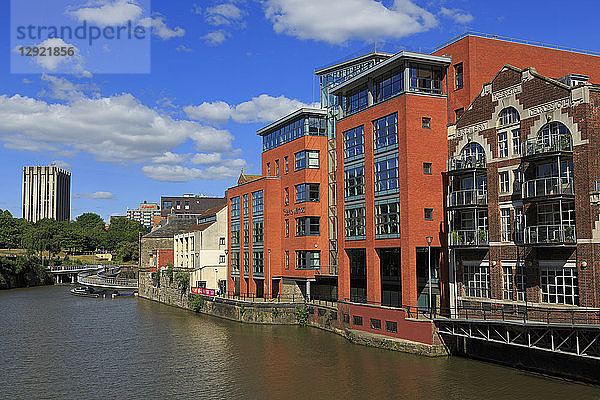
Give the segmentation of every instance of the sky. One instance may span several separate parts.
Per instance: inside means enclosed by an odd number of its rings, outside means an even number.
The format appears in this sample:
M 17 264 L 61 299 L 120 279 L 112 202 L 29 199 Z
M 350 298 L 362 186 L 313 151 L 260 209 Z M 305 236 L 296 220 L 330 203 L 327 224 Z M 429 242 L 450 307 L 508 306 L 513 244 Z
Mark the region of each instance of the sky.
M 108 221 L 110 215 L 121 214 L 145 201 L 159 202 L 161 195 L 199 194 L 223 197 L 226 188 L 234 186 L 242 168 L 248 173 L 259 173 L 262 142 L 255 131 L 300 107 L 313 105 L 320 100 L 313 70 L 375 49 L 392 52 L 406 50 L 426 52 L 469 30 L 600 52 L 597 16 L 600 3 L 594 0 L 572 1 L 567 8 L 563 1 L 403 0 L 0 0 L 1 53 L 0 66 L 0 207 L 20 218 L 22 166 L 55 164 L 71 171 L 72 219 L 85 212 L 96 212 Z M 73 49 L 72 56 L 35 57 L 23 55 L 27 46 Z M 47 37 L 50 27 L 85 27 L 87 37 L 66 34 Z M 115 30 L 130 23 L 129 37 L 114 38 Z M 103 36 L 92 40 L 95 32 L 102 32 Z

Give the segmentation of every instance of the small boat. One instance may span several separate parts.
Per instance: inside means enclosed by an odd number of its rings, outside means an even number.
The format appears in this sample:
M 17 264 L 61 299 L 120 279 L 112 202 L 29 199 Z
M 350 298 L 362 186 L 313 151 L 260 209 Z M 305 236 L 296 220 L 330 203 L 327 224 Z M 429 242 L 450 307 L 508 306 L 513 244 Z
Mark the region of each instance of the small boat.
M 97 298 L 101 295 L 99 293 L 95 293 L 92 289 L 85 287 L 76 287 L 72 289 L 71 288 L 70 293 L 73 295 L 85 297 L 90 297 Z

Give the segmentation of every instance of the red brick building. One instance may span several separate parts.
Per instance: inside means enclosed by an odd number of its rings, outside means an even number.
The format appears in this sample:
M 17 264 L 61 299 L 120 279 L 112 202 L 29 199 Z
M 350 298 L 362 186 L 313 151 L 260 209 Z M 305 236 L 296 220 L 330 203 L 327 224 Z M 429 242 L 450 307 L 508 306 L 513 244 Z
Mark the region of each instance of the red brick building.
M 594 307 L 600 306 L 598 287 L 600 266 L 600 185 L 600 88 L 587 82 L 588 76 L 568 75 L 558 80 L 541 75 L 533 68 L 521 69 L 507 65 L 487 84 L 449 132 L 449 156 L 448 165 L 449 187 L 448 203 L 449 239 L 452 269 L 457 280 L 455 306 L 480 308 L 482 304 L 500 303 L 509 307 L 523 305 L 546 307 L 552 305 Z

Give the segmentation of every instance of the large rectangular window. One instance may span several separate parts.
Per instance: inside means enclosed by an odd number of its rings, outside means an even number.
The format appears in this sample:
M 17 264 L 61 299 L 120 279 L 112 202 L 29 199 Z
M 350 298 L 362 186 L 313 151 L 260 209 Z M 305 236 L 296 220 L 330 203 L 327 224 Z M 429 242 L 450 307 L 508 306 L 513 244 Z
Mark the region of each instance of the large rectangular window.
M 319 151 L 311 150 L 306 150 L 295 153 L 295 170 L 299 170 L 307 168 L 319 168 Z
M 500 211 L 500 218 L 501 226 L 500 224 L 501 236 L 501 242 L 509 242 L 511 239 L 511 234 L 510 213 L 510 209 L 506 208 L 502 208 Z
M 360 208 L 345 209 L 345 234 L 347 238 L 361 238 L 365 236 L 365 207 L 358 207 Z
M 486 266 L 473 266 L 463 265 L 463 282 L 465 295 L 471 297 L 489 298 L 489 268 Z
M 248 221 L 244 221 L 243 228 L 243 243 L 246 247 L 249 243 L 250 232 L 249 227 L 249 223 Z
M 231 224 L 231 245 L 234 246 L 239 246 L 240 240 L 240 226 L 239 222 L 237 222 Z
M 321 263 L 320 260 L 320 251 L 307 251 L 301 250 L 296 252 L 296 269 L 318 269 Z
M 253 192 L 252 195 L 253 208 L 252 211 L 253 215 L 259 215 L 263 213 L 263 191 L 261 190 L 262 191 Z
M 240 253 L 238 252 L 231 252 L 230 258 L 231 266 L 231 274 L 234 274 L 239 275 L 240 271 Z
M 459 63 L 455 65 L 454 64 L 455 78 L 455 89 L 457 90 L 463 88 L 463 63 Z
M 522 152 L 522 146 L 521 133 L 520 129 L 514 129 L 516 130 L 512 130 L 512 139 L 513 151 L 513 155 L 520 155 Z
M 243 197 L 243 214 L 244 216 L 248 216 L 249 214 L 249 194 L 244 194 Z
M 577 268 L 573 267 L 542 267 L 540 271 L 542 299 L 542 302 L 546 303 L 572 305 L 578 305 L 578 283 Z
M 442 94 L 442 84 L 443 74 L 440 67 L 418 64 L 410 64 L 409 74 L 410 88 L 411 91 L 417 91 L 436 94 Z
M 503 274 L 503 300 L 513 300 L 513 281 L 512 266 L 502 266 Z
M 319 202 L 319 184 L 311 183 L 304 183 L 296 186 L 296 203 L 307 202 L 305 201 L 312 202 Z
M 345 115 L 353 114 L 362 110 L 366 108 L 368 104 L 368 89 L 366 84 L 352 90 L 347 94 L 342 97 L 342 108 Z
M 256 275 L 260 275 L 260 276 L 264 275 L 264 255 L 262 250 L 260 251 L 254 251 L 253 254 L 253 274 Z
M 243 271 L 245 275 L 249 275 L 249 258 L 250 260 L 249 252 L 247 251 L 245 251 L 243 257 L 244 257 L 243 260 L 244 271 Z
M 377 204 L 375 206 L 375 231 L 376 237 L 386 238 L 387 237 L 396 237 L 400 234 L 399 227 L 399 202 L 395 201 L 393 202 Z
M 365 185 L 365 173 L 364 166 L 362 165 L 351 168 L 345 169 L 345 197 L 350 198 L 360 196 L 364 197 L 365 191 L 364 187 Z
M 510 189 L 509 186 L 509 175 L 508 171 L 502 171 L 504 172 L 499 172 L 499 189 L 500 193 L 508 193 Z
M 374 80 L 374 102 L 377 103 L 384 101 L 393 96 L 403 91 L 404 77 L 403 73 L 404 69 L 403 67 L 399 67 L 379 77 Z
M 390 191 L 397 191 L 399 186 L 398 161 L 397 155 L 392 155 L 394 156 L 381 160 L 375 160 L 375 194 L 385 194 Z
M 397 112 L 373 121 L 374 147 L 375 152 L 391 147 L 396 147 L 398 142 L 398 133 Z
M 507 157 L 508 157 L 508 142 L 507 131 L 498 133 L 498 140 L 499 156 L 500 158 Z
M 231 218 L 239 218 L 240 214 L 240 198 L 238 197 L 234 197 L 230 199 L 231 209 Z
M 344 155 L 345 159 L 351 159 L 360 156 L 364 154 L 364 126 L 362 125 L 351 129 L 344 132 Z
M 296 219 L 296 236 L 320 235 L 320 217 L 315 217 L 309 216 L 307 217 L 301 217 Z
M 263 243 L 264 226 L 264 222 L 262 218 L 256 219 L 257 218 L 253 219 L 253 244 L 259 244 Z

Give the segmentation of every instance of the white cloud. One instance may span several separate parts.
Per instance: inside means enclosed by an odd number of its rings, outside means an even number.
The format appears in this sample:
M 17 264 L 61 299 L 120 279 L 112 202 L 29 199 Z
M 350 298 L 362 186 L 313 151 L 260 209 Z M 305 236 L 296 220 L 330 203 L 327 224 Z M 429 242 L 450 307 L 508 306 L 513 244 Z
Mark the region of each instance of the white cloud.
M 152 162 L 158 164 L 180 164 L 186 162 L 189 157 L 189 154 L 178 154 L 170 152 L 166 152 L 159 156 L 152 158 Z
M 229 132 L 187 120 L 175 120 L 143 105 L 130 94 L 125 93 L 109 97 L 91 98 L 83 96 L 67 104 L 51 103 L 19 95 L 10 96 L 4 95 L 0 96 L 0 139 L 7 148 L 35 151 L 84 151 L 90 153 L 99 161 L 122 162 L 140 162 L 160 156 L 190 140 L 194 142 L 198 151 L 207 152 L 225 152 L 231 149 L 232 136 Z
M 390 7 L 386 7 L 382 2 L 373 0 L 264 0 L 264 6 L 265 16 L 272 22 L 274 30 L 280 34 L 284 34 L 303 39 L 310 39 L 318 41 L 323 41 L 333 44 L 340 44 L 352 39 L 371 40 L 382 38 L 401 38 L 420 32 L 426 31 L 437 25 L 438 21 L 432 13 L 416 5 L 411 0 L 394 0 Z
M 227 32 L 223 31 L 213 31 L 201 37 L 205 42 L 207 44 L 211 46 L 216 46 L 221 44 L 227 40 L 227 38 L 231 35 Z
M 48 89 L 42 89 L 38 95 L 39 96 L 46 96 L 54 99 L 70 101 L 85 98 L 84 90 L 91 90 L 96 91 L 95 86 L 80 84 L 76 84 L 64 78 L 46 74 L 42 74 L 41 79 L 44 82 L 48 84 Z M 95 95 L 98 96 L 97 92 Z
M 202 179 L 212 180 L 217 179 L 230 179 L 238 176 L 241 168 L 246 165 L 245 160 L 238 161 L 232 160 L 226 164 L 228 165 L 213 166 L 203 169 L 169 165 L 148 165 L 143 167 L 142 170 L 146 176 L 157 181 L 172 182 L 184 182 Z
M 176 47 L 176 51 L 181 52 L 193 52 L 193 50 L 192 49 L 187 47 L 184 45 L 180 45 Z
M 115 195 L 110 192 L 100 191 L 96 191 L 98 192 L 90 193 L 83 193 L 73 194 L 72 197 L 75 198 L 100 199 L 104 199 L 109 200 L 115 199 Z
M 71 164 L 65 161 L 61 160 L 55 160 L 50 163 L 60 168 L 66 169 L 70 169 L 71 168 Z
M 31 80 L 27 78 L 23 78 L 22 83 L 27 84 L 31 84 L 32 82 Z
M 48 55 L 31 57 L 32 62 L 40 66 L 45 70 L 50 72 L 71 73 L 85 77 L 90 77 L 93 75 L 84 69 L 84 58 L 81 56 L 80 51 L 76 46 L 65 42 L 60 38 L 50 38 L 34 46 L 41 48 L 44 47 L 48 47 L 73 48 L 74 56 L 55 56 L 54 54 Z M 12 50 L 18 53 L 18 47 Z
M 144 18 L 140 20 L 140 25 L 147 28 L 151 28 L 153 34 L 157 36 L 163 40 L 167 40 L 171 39 L 175 37 L 181 37 L 185 35 L 185 30 L 178 26 L 173 29 L 169 28 L 164 21 L 164 16 L 157 15 L 152 18 Z
M 234 4 L 230 3 L 223 3 L 206 9 L 206 20 L 209 24 L 214 26 L 229 25 L 237 24 L 238 25 L 243 23 L 243 19 L 245 15 L 245 12 Z
M 135 21 L 141 15 L 143 10 L 132 0 L 117 0 L 113 1 L 107 0 L 100 1 L 101 6 L 97 7 L 84 7 L 67 13 L 77 18 L 79 22 L 86 21 L 100 26 L 117 25 L 122 25 L 130 21 Z
M 192 157 L 191 162 L 192 164 L 201 165 L 211 165 L 220 163 L 223 161 L 222 157 L 220 153 L 197 153 Z M 226 160 L 229 161 L 231 160 Z
M 234 106 L 222 101 L 218 101 L 211 103 L 206 102 L 196 106 L 188 106 L 183 109 L 190 119 L 217 124 L 227 122 L 230 118 L 239 123 L 250 123 L 259 122 L 266 123 L 274 121 L 300 108 L 307 107 L 319 107 L 319 104 L 307 104 L 295 99 L 290 99 L 284 96 L 275 97 L 263 94 L 248 101 L 247 101 Z
M 461 24 L 467 24 L 473 21 L 474 19 L 473 15 L 464 11 L 460 9 L 450 9 L 443 7 L 440 9 L 440 14 L 446 17 L 453 19 L 456 23 Z

